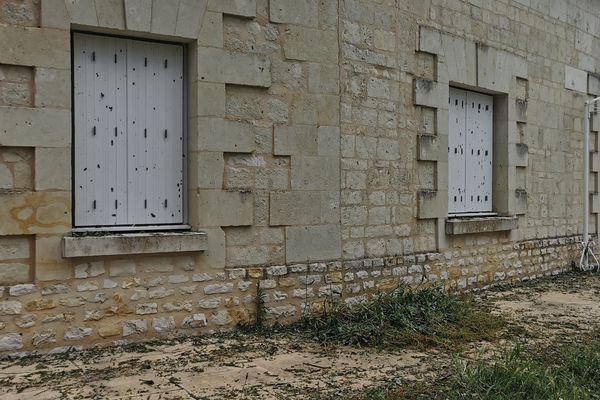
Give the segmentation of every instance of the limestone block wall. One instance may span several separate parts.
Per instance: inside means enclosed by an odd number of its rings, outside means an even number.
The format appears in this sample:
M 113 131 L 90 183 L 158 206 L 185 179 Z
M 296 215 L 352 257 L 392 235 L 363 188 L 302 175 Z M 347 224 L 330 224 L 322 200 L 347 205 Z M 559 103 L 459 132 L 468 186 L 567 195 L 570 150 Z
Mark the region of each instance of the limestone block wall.
M 441 284 L 457 290 L 480 288 L 508 280 L 527 279 L 565 271 L 577 257 L 582 208 L 582 107 L 584 100 L 600 94 L 599 66 L 600 6 L 594 0 L 529 1 L 393 0 L 0 0 L 0 353 L 137 340 L 168 335 L 208 333 L 253 321 L 257 284 L 267 291 L 267 316 L 272 320 L 291 321 L 308 311 L 319 311 L 333 295 L 353 304 L 401 284 Z M 179 252 L 176 245 L 144 250 L 132 256 L 115 245 L 103 256 L 65 258 L 61 240 L 72 233 L 72 166 L 71 31 L 108 34 L 184 43 L 186 51 L 186 156 L 187 222 L 193 231 L 206 232 L 205 251 Z M 479 222 L 461 230 L 447 229 L 447 177 L 448 93 L 450 85 L 493 94 L 497 111 L 494 123 L 494 209 L 505 218 L 498 224 Z M 594 117 L 592 144 L 591 216 L 595 230 L 598 222 L 598 125 Z M 481 226 L 503 230 L 473 233 Z

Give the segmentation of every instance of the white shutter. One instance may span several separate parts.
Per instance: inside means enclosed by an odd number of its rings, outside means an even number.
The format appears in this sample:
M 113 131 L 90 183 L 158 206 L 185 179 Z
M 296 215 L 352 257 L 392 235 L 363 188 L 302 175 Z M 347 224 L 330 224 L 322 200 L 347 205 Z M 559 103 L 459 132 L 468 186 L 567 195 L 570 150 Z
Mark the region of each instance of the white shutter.
M 448 149 L 448 193 L 449 197 L 448 206 L 448 210 L 449 214 L 458 213 L 466 212 L 465 163 L 466 135 L 465 136 L 466 122 L 466 102 L 467 96 L 466 91 L 454 88 L 450 88 L 449 107 L 449 126 Z
M 467 92 L 467 140 L 466 163 L 466 182 L 467 200 L 466 207 L 468 212 L 492 212 L 492 181 L 492 156 L 493 138 L 492 134 L 493 126 L 493 96 L 472 92 Z
M 74 33 L 74 53 L 75 175 L 75 225 L 79 227 L 92 226 L 141 226 L 183 223 L 183 46 Z
M 129 223 L 150 225 L 183 223 L 183 49 L 178 46 L 128 40 L 128 55 L 129 97 L 128 101 L 129 119 L 128 173 L 129 193 L 128 199 Z
M 119 225 L 127 222 L 126 201 L 127 197 L 125 168 L 126 164 L 127 131 L 126 80 L 126 41 L 122 39 L 80 34 L 75 34 L 73 51 L 74 63 L 74 94 L 75 150 L 74 173 L 75 197 L 75 222 L 77 226 Z
M 486 213 L 492 211 L 492 170 L 493 136 L 493 97 L 491 96 L 450 87 L 449 109 L 448 166 L 448 214 L 475 213 Z

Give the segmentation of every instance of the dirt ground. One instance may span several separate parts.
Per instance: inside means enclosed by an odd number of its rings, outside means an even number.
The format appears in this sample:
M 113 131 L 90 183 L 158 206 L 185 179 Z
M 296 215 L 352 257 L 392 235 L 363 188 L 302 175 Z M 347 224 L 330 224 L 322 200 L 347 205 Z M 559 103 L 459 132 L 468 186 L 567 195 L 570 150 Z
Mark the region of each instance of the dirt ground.
M 267 336 L 238 333 L 223 336 L 201 337 L 59 354 L 0 361 L 0 399 L 84 399 L 319 399 L 342 398 L 367 387 L 391 381 L 400 384 L 411 382 L 428 382 L 450 372 L 455 354 L 450 350 L 441 349 L 384 351 L 340 347 L 326 348 L 297 335 L 280 333 Z M 600 323 L 600 275 L 567 274 L 560 277 L 478 293 L 477 301 L 491 306 L 494 313 L 502 314 L 509 322 L 502 336 L 496 343 L 473 343 L 459 350 L 460 357 L 473 357 L 483 351 L 505 348 L 519 342 L 538 344 L 574 341 L 597 329 Z

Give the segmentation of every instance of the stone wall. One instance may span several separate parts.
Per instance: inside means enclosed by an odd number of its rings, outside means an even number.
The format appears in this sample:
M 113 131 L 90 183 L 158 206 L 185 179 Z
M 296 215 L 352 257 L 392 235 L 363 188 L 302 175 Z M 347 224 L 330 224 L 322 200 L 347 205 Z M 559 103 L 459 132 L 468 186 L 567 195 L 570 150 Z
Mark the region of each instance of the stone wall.
M 203 333 L 232 328 L 252 320 L 257 282 L 267 291 L 268 318 L 291 322 L 308 309 L 320 311 L 324 300 L 336 295 L 353 304 L 399 284 L 442 283 L 449 288 L 465 290 L 565 271 L 577 258 L 582 208 L 582 105 L 585 98 L 600 95 L 599 65 L 600 7 L 594 0 L 423 0 L 80 0 L 0 1 L 0 352 L 117 342 L 182 333 Z M 170 240 L 158 255 L 143 245 L 133 245 L 141 254 L 130 254 L 114 245 L 104 256 L 65 258 L 62 238 L 72 234 L 71 32 L 75 30 L 185 43 L 187 52 L 187 221 L 194 231 L 207 232 L 206 251 L 180 253 Z M 447 181 L 448 89 L 454 85 L 493 94 L 498 111 L 494 124 L 494 208 L 504 219 L 471 222 L 462 235 L 447 227 Z M 600 208 L 597 121 L 594 117 L 592 141 L 591 220 L 595 232 Z M 93 234 L 81 242 L 95 243 Z
M 0 349 L 4 351 L 27 350 L 136 340 L 154 336 L 204 334 L 231 328 L 239 324 L 251 324 L 255 314 L 255 291 L 258 284 L 264 289 L 267 322 L 291 322 L 306 312 L 322 312 L 331 299 L 340 299 L 350 305 L 364 302 L 377 293 L 393 290 L 401 284 L 418 285 L 438 284 L 452 290 L 478 287 L 483 288 L 509 280 L 526 280 L 559 273 L 570 269 L 579 247 L 577 237 L 511 243 L 506 241 L 489 246 L 475 246 L 438 253 L 424 253 L 403 256 L 245 268 L 231 268 L 224 271 L 196 272 L 195 258 L 186 256 L 122 259 L 118 258 L 81 260 L 74 268 L 75 279 L 61 283 L 19 284 L 1 288 L 0 306 Z M 0 242 L 0 248 L 20 258 L 27 256 L 25 244 L 14 242 L 14 246 Z

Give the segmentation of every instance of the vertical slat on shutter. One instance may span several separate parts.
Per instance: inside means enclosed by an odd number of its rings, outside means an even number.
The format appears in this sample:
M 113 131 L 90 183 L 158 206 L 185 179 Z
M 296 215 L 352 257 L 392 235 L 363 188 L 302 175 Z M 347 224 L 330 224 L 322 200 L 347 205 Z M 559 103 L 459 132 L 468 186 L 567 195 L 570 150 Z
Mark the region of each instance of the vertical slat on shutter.
M 465 136 L 466 120 L 466 105 L 467 95 L 466 91 L 454 88 L 450 88 L 449 105 L 449 127 L 448 150 L 448 211 L 450 214 L 466 212 L 465 174 L 465 148 L 466 140 Z
M 468 91 L 467 96 L 468 107 L 467 112 L 467 145 L 466 170 L 467 210 L 473 212 L 487 212 L 492 211 L 491 185 L 492 175 L 493 117 L 493 97 Z

